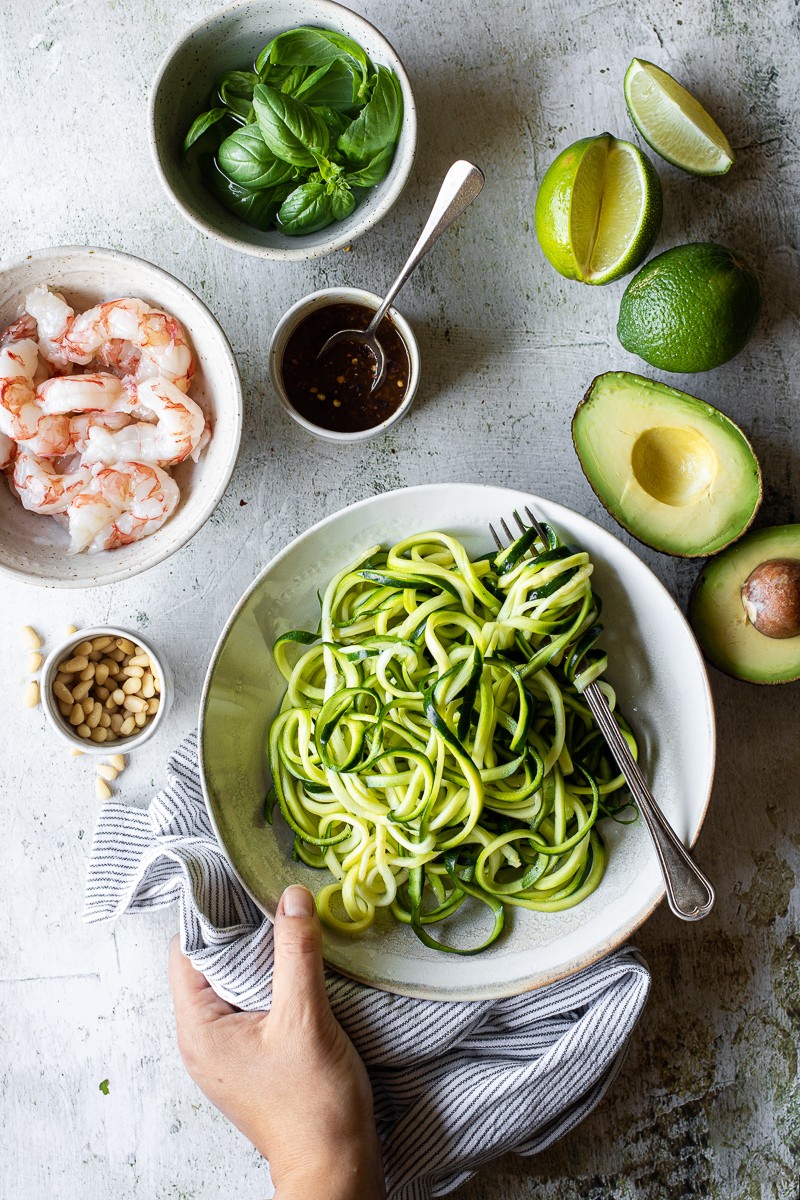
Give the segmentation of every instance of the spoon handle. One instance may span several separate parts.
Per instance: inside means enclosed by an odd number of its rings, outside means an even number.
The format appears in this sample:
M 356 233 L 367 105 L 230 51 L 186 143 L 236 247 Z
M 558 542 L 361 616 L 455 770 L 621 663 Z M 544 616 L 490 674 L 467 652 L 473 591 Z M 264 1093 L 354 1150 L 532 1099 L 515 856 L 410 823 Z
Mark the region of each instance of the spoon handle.
M 423 258 L 439 238 L 476 198 L 484 184 L 484 175 L 478 167 L 464 160 L 459 160 L 451 166 L 444 180 L 427 222 L 415 246 L 367 329 L 367 334 L 374 334 L 394 299 Z

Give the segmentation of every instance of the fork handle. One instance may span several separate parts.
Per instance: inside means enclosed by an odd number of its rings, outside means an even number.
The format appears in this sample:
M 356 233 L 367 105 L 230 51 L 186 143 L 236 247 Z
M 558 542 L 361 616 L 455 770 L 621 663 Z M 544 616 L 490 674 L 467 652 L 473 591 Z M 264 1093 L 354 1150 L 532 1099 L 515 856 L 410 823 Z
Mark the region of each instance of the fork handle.
M 677 917 L 689 921 L 701 920 L 710 913 L 716 900 L 713 887 L 696 865 L 659 808 L 628 746 L 619 729 L 603 693 L 596 683 L 591 683 L 583 694 L 635 799 L 653 840 L 665 883 L 667 900 L 670 908 Z
M 450 166 L 427 222 L 414 248 L 365 332 L 374 335 L 387 311 L 413 271 L 439 238 L 476 198 L 484 184 L 484 175 L 478 167 L 461 159 Z

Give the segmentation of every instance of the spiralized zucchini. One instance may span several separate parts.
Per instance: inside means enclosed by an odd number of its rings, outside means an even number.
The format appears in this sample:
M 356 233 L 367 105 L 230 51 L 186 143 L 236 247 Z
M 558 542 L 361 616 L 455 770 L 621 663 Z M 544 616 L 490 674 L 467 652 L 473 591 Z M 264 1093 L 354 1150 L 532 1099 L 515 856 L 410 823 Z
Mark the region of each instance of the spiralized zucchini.
M 591 588 L 592 565 L 586 552 L 562 544 L 548 526 L 544 545 L 530 529 L 507 549 L 472 561 L 461 542 L 438 531 L 408 537 L 387 551 L 373 546 L 331 580 L 322 599 L 320 630 L 287 632 L 274 644 L 275 659 L 288 687 L 268 740 L 273 787 L 266 806 L 269 821 L 275 801 L 294 835 L 294 856 L 310 866 L 328 870 L 333 878 L 316 896 L 321 919 L 339 931 L 356 935 L 371 926 L 378 908 L 387 908 L 429 947 L 464 955 L 482 951 L 500 935 L 508 905 L 552 913 L 577 905 L 599 886 L 607 855 L 597 823 L 602 816 L 637 816 L 626 788 L 580 693 L 605 670 L 606 656 L 596 649 L 600 603 Z M 481 945 L 465 948 L 447 945 L 429 932 L 433 925 L 453 915 L 469 897 L 487 906 L 493 927 Z M 635 756 L 636 743 L 623 719 L 616 717 Z M 600 682 L 613 710 L 614 689 Z

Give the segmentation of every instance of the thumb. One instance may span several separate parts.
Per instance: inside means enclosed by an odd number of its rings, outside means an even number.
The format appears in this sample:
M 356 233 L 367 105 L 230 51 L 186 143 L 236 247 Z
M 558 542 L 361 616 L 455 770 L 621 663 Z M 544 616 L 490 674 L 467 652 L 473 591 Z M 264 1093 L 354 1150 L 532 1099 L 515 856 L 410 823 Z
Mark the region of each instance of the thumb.
M 312 894 L 304 887 L 294 884 L 285 890 L 278 904 L 274 925 L 274 964 L 272 1012 L 277 1015 L 283 1013 L 288 1017 L 305 1012 L 310 1015 L 330 1011 L 325 988 L 320 925 Z

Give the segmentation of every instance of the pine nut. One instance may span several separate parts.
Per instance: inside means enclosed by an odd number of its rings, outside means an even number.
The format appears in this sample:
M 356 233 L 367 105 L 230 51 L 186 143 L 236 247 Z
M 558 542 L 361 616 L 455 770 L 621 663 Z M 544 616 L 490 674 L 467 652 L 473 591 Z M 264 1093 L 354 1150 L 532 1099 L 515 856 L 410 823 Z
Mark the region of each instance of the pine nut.
M 107 731 L 107 742 L 109 743 L 117 740 L 117 735 L 110 727 Z
M 89 662 L 84 670 L 79 674 L 80 681 L 93 680 L 95 675 L 95 663 Z
M 104 743 L 107 739 L 107 730 L 100 726 L 90 731 L 91 740 L 97 743 Z
M 113 674 L 118 669 L 118 663 L 107 656 L 101 660 L 101 665 L 105 666 L 110 674 Z
M 34 674 L 39 671 L 42 663 L 42 655 L 38 653 L 34 653 L 30 655 L 28 662 L 28 669 L 29 673 Z
M 76 656 L 88 656 L 94 648 L 93 643 L 89 640 L 85 640 L 81 642 L 74 648 L 73 653 Z
M 144 675 L 144 671 L 141 667 L 128 665 L 123 667 L 122 674 L 128 678 L 136 678 L 141 679 Z
M 116 645 L 120 650 L 124 651 L 126 655 L 131 656 L 136 653 L 136 647 L 134 643 L 128 639 L 123 637 L 118 637 L 116 640 Z
M 93 647 L 95 651 L 103 651 L 113 645 L 114 640 L 112 636 L 105 635 L 94 639 L 93 640 Z
M 110 695 L 109 689 L 107 687 L 100 685 L 95 685 L 94 690 L 94 694 L 99 700 L 104 701 L 108 699 Z
M 136 727 L 135 720 L 133 715 L 130 715 L 124 720 L 119 732 L 123 736 L 127 736 L 131 734 Z
M 111 719 L 109 713 L 100 709 L 99 726 L 107 730 L 110 728 Z
M 85 752 L 77 748 L 72 748 L 69 752 L 70 756 L 74 757 L 83 756 Z
M 123 754 L 117 754 L 109 757 L 108 761 L 112 765 L 120 772 L 125 769 L 125 759 Z M 112 728 L 113 726 L 113 718 L 112 720 Z
M 64 627 L 64 632 L 65 636 L 69 636 L 73 634 L 77 633 L 77 628 L 74 624 L 69 624 Z
M 56 682 L 60 683 L 66 686 L 71 686 L 74 681 L 74 673 L 68 671 L 67 673 L 59 671 L 56 677 Z
M 155 694 L 155 690 L 153 676 L 148 672 L 143 676 L 141 692 L 143 696 L 148 699 L 152 698 Z
M 126 695 L 133 695 L 138 693 L 141 691 L 142 683 L 141 679 L 133 677 L 135 678 L 128 678 L 122 685 L 122 692 Z
M 119 705 L 124 703 L 126 696 L 125 692 L 121 689 L 117 689 L 112 692 L 111 696 L 115 702 Z
M 134 713 L 134 718 L 136 726 L 140 728 L 143 728 L 147 722 L 148 716 L 147 712 L 140 712 L 135 714 Z
M 118 733 L 120 732 L 123 722 L 123 716 L 118 712 L 112 712 L 110 719 L 110 727 L 113 732 Z
M 104 685 L 108 679 L 109 673 L 109 669 L 107 665 L 104 661 L 99 661 L 95 668 L 95 679 L 98 685 Z
M 88 694 L 92 686 L 92 679 L 88 679 L 78 683 L 74 688 L 72 694 L 74 702 L 82 701 Z
M 108 657 L 112 659 L 117 664 L 121 663 L 125 660 L 126 656 L 125 652 L 118 648 L 108 652 Z
M 162 690 L 161 682 L 159 677 L 154 673 L 154 688 L 156 693 L 160 694 Z
M 52 685 L 52 689 L 55 696 L 64 703 L 71 706 L 74 702 L 72 693 L 66 686 L 57 679 Z
M 97 707 L 96 703 L 92 697 L 88 696 L 80 701 L 84 710 L 85 717 Z
M 79 703 L 75 703 L 69 717 L 69 723 L 75 726 L 83 724 L 84 720 L 84 711 L 83 706 Z
M 62 701 L 58 701 L 58 707 L 60 712 L 62 716 L 68 718 L 73 706 L 73 702 L 71 701 L 67 704 Z
M 92 732 L 88 725 L 82 724 L 76 728 L 76 732 L 80 737 L 85 738 L 89 738 Z
M 27 708 L 35 708 L 39 703 L 39 685 L 37 681 L 33 680 L 26 687 L 23 697 L 23 705 Z
M 95 793 L 98 800 L 102 801 L 106 801 L 110 799 L 112 795 L 111 790 L 106 782 L 101 778 L 97 778 L 95 782 Z
M 126 696 L 123 706 L 128 713 L 138 713 L 145 712 L 147 707 L 147 702 L 138 696 L 132 695 Z
M 153 698 L 148 700 L 147 708 L 148 714 L 153 715 L 158 712 L 160 703 L 158 698 Z
M 59 665 L 59 670 L 65 672 L 70 672 L 75 673 L 83 671 L 88 666 L 88 659 L 84 656 L 77 656 L 64 660 Z
M 96 706 L 86 719 L 86 724 L 92 731 L 100 725 L 103 714 L 103 710 L 100 706 Z
M 140 654 L 138 653 L 130 659 L 127 666 L 134 667 L 149 668 L 150 664 L 150 660 L 148 654 Z
M 108 696 L 106 700 L 104 705 L 106 710 L 110 713 L 115 712 L 119 707 L 118 701 L 114 700 L 113 696 Z
M 106 763 L 97 764 L 96 771 L 97 775 L 108 782 L 112 782 L 116 779 L 118 772 L 114 766 Z
M 34 651 L 40 649 L 42 645 L 41 639 L 35 629 L 29 625 L 22 628 L 22 635 L 28 648 Z
M 98 650 L 93 650 L 88 656 L 90 663 L 99 663 L 103 656 L 102 651 Z

